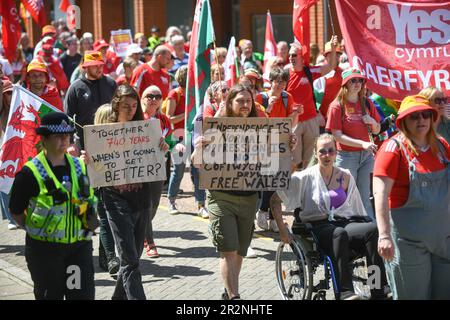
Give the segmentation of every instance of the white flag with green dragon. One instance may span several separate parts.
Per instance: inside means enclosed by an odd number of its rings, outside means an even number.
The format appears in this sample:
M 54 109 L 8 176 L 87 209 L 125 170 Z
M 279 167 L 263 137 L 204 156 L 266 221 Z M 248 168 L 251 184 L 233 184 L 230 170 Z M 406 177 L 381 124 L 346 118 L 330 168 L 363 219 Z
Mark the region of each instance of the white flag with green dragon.
M 0 191 L 9 193 L 16 174 L 23 166 L 27 161 L 31 159 L 37 154 L 40 137 L 36 134 L 35 130 L 40 124 L 41 117 L 47 113 L 56 111 L 60 112 L 57 108 L 51 105 L 21 86 L 14 85 L 7 125 L 1 146 L 0 153 Z

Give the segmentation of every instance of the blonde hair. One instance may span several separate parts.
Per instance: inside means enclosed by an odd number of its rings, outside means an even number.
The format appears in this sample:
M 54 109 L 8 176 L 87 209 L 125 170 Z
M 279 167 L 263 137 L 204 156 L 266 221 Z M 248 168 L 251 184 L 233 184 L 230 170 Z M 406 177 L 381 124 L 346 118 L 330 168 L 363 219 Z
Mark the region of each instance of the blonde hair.
M 314 149 L 312 157 L 310 161 L 309 166 L 312 166 L 318 163 L 317 152 L 317 146 L 320 141 L 326 141 L 333 142 L 335 146 L 336 149 L 337 145 L 335 137 L 331 134 L 327 133 L 323 133 L 316 138 L 314 144 Z
M 104 124 L 109 123 L 109 119 L 112 115 L 112 105 L 107 103 L 100 106 L 97 110 L 95 114 L 94 120 L 94 124 Z
M 418 94 L 419 95 L 423 96 L 429 100 L 431 102 L 430 100 L 436 96 L 438 94 L 442 94 L 443 96 L 443 92 L 439 88 L 431 86 L 430 86 L 421 90 Z

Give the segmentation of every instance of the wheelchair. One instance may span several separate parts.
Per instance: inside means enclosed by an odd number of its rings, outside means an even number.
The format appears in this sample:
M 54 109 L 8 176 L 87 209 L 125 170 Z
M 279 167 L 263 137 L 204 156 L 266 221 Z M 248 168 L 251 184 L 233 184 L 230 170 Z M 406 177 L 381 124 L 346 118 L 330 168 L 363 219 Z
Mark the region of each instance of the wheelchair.
M 331 299 L 340 300 L 340 294 L 331 258 L 324 253 L 318 246 L 318 240 L 312 231 L 312 225 L 308 223 L 301 223 L 297 215 L 292 227 L 293 240 L 290 244 L 280 243 L 277 249 L 276 256 L 276 274 L 280 292 L 284 300 L 326 300 Z M 368 275 L 367 270 L 367 263 L 365 258 L 355 252 L 351 252 L 351 257 L 349 265 L 352 275 L 352 279 L 355 292 L 361 299 L 366 300 L 370 298 L 370 288 L 367 284 Z

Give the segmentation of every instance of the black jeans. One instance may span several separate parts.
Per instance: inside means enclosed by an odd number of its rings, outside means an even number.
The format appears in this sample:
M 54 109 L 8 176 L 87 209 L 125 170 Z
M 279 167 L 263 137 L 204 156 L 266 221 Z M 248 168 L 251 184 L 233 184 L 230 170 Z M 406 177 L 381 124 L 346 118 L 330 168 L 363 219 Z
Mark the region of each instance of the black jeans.
M 331 258 L 336 275 L 338 284 L 341 292 L 346 291 L 354 291 L 351 272 L 349 264 L 351 258 L 351 250 L 366 257 L 368 266 L 375 265 L 379 267 L 381 279 L 380 278 L 381 288 L 373 290 L 371 292 L 377 294 L 383 291 L 384 286 L 387 285 L 387 280 L 383 260 L 378 254 L 377 250 L 378 232 L 376 224 L 371 222 L 326 221 L 311 223 L 313 227 L 313 232 L 318 239 L 320 248 Z
M 27 236 L 25 248 L 25 257 L 34 285 L 34 294 L 36 300 L 62 300 L 65 298 L 68 300 L 94 300 L 95 296 L 94 274 L 92 241 L 82 241 L 72 244 L 65 244 L 51 243 L 35 240 Z
M 105 189 L 102 194 L 110 225 L 119 254 L 120 263 L 120 267 L 116 284 L 112 299 L 116 300 L 145 300 L 146 298 L 142 284 L 142 278 L 139 266 L 139 262 L 143 249 L 144 241 L 149 214 L 149 209 L 134 210 L 128 200 L 113 193 Z
M 164 181 L 156 181 L 150 183 L 150 205 L 149 216 L 145 239 L 149 245 L 153 243 L 154 243 L 152 221 L 155 216 L 158 209 L 159 205 L 164 184 Z
M 98 199 L 98 213 L 100 224 L 100 232 L 99 234 L 100 246 L 102 246 L 105 252 L 108 261 L 109 261 L 116 256 L 115 251 L 115 244 L 114 239 L 109 223 L 108 218 L 105 207 L 103 202 L 102 195 L 99 189 L 95 190 L 95 194 Z
M 269 219 L 271 220 L 275 219 L 274 218 L 270 209 L 270 200 L 275 191 L 263 191 L 262 194 L 262 200 L 260 209 L 266 212 L 269 212 Z

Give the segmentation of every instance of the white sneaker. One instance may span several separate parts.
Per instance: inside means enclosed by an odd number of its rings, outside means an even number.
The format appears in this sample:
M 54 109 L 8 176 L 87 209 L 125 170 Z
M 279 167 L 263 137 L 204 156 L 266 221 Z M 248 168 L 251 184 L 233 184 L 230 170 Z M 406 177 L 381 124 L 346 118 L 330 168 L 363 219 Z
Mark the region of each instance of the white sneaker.
M 256 258 L 257 256 L 257 254 L 251 246 L 250 245 L 247 251 L 246 258 Z
M 13 223 L 9 223 L 8 226 L 8 230 L 17 230 L 18 228 L 18 226 L 17 225 Z
M 204 219 L 209 219 L 209 213 L 206 208 L 202 206 L 203 207 L 200 207 L 198 212 L 198 216 Z
M 258 210 L 257 214 L 256 215 L 256 222 L 259 228 L 263 230 L 269 230 L 268 220 L 269 214 L 268 212 L 262 210 Z
M 269 220 L 269 224 L 270 230 L 271 230 L 276 233 L 280 232 L 279 231 L 278 225 L 277 224 L 275 220 L 274 219 L 270 219 L 272 220 Z
M 176 207 L 175 201 L 171 202 L 169 202 L 169 214 L 174 215 L 178 214 L 179 212 L 177 208 Z

